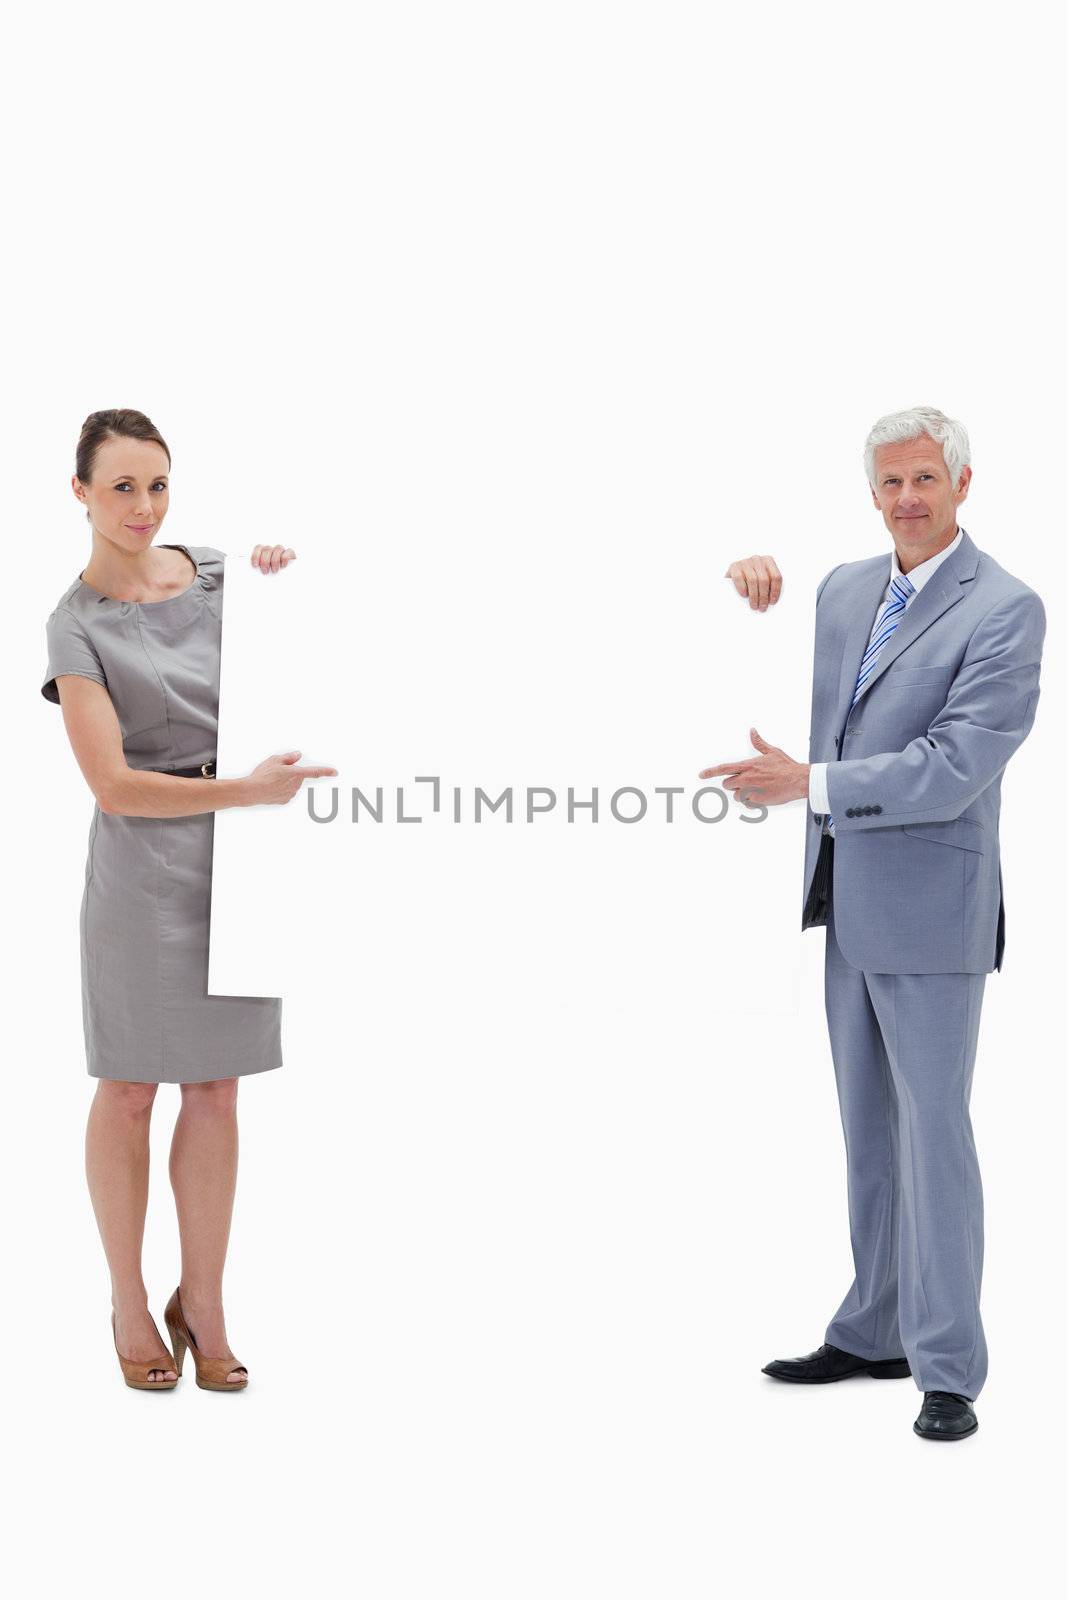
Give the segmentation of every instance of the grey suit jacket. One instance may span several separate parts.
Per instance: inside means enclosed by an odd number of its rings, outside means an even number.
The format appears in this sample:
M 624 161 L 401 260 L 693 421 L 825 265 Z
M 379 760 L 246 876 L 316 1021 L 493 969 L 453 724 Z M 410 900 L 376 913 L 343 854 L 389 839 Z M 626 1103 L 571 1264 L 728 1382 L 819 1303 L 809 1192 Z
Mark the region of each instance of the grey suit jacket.
M 890 575 L 891 553 L 837 566 L 818 585 L 809 761 L 827 761 L 827 789 L 834 826 L 832 902 L 836 936 L 847 962 L 864 970 L 891 973 L 988 972 L 1001 966 L 1004 943 L 1003 887 L 998 833 L 1001 778 L 1008 760 L 1030 731 L 1037 707 L 1046 611 L 1038 594 L 977 548 L 965 530 L 959 546 L 915 596 L 883 650 L 854 707 L 850 707 L 860 663 Z M 822 839 L 821 820 L 808 810 L 802 927 L 813 926 L 810 893 Z

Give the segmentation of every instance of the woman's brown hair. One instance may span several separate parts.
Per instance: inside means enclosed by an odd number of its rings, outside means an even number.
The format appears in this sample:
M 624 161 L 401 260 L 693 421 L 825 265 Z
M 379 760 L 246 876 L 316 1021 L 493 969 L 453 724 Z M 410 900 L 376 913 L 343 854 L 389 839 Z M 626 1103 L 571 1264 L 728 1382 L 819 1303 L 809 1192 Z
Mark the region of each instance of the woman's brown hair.
M 108 437 L 127 437 L 156 443 L 163 449 L 170 465 L 170 452 L 159 431 L 146 415 L 136 409 L 120 408 L 97 411 L 90 414 L 83 423 L 76 451 L 76 475 L 82 484 L 90 484 L 99 447 Z

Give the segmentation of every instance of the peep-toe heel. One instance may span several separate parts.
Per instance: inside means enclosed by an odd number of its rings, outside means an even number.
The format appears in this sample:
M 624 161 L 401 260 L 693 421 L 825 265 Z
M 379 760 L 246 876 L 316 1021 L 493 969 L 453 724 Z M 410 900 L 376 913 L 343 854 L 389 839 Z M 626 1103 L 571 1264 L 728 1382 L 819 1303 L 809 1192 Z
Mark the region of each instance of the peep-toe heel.
M 125 1357 L 118 1348 L 114 1312 L 112 1312 L 111 1321 L 116 1352 L 124 1380 L 127 1386 L 141 1391 L 171 1391 L 177 1386 L 178 1378 L 152 1380 L 149 1375 L 153 1371 L 164 1372 L 172 1364 L 168 1361 L 158 1359 L 147 1361 L 135 1361 Z M 174 1368 L 180 1377 L 181 1367 L 178 1363 Z M 165 1349 L 161 1340 L 161 1347 Z
M 177 1287 L 167 1305 L 164 1315 L 173 1346 L 175 1370 L 180 1374 L 187 1349 L 193 1356 L 197 1387 L 215 1392 L 243 1391 L 248 1385 L 247 1369 L 234 1358 L 206 1357 L 200 1351 L 190 1331 L 181 1306 L 179 1290 Z M 229 1373 L 240 1373 L 244 1376 L 237 1381 L 229 1381 Z

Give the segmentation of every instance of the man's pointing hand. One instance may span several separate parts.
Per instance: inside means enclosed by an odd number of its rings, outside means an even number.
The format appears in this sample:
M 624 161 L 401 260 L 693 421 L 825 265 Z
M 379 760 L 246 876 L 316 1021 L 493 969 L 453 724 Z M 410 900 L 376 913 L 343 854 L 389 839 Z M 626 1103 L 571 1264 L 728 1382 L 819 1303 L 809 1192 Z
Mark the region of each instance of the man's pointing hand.
M 701 780 L 724 775 L 723 788 L 738 794 L 744 803 L 749 803 L 749 795 L 754 796 L 754 804 L 768 806 L 786 803 L 795 799 L 808 797 L 810 763 L 797 763 L 778 747 L 768 744 L 753 727 L 749 736 L 758 754 L 739 761 L 725 763 L 702 770 L 699 775 Z

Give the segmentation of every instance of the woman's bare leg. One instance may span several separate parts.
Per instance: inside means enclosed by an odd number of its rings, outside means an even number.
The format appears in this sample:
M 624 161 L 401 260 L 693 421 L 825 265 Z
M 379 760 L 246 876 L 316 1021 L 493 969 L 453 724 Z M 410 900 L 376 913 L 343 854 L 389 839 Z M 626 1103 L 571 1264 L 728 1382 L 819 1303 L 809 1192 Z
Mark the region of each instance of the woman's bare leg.
M 150 1373 L 149 1382 L 176 1378 L 172 1354 L 161 1342 L 161 1334 L 148 1310 L 141 1260 L 148 1192 L 150 1121 L 157 1085 L 100 1079 L 91 1105 L 86 1132 L 86 1173 L 93 1207 L 110 1271 L 117 1347 L 122 1354 L 133 1361 L 149 1361 L 159 1355 L 161 1365 Z
M 176 1200 L 181 1244 L 182 1266 L 179 1288 L 182 1311 L 196 1343 L 203 1355 L 232 1358 L 226 1335 L 222 1301 L 222 1283 L 235 1193 L 238 1158 L 238 1136 L 236 1110 L 238 1082 L 237 1078 L 182 1085 L 182 1106 L 175 1127 L 170 1156 L 170 1177 Z M 235 1374 L 230 1381 L 243 1381 L 244 1374 Z

